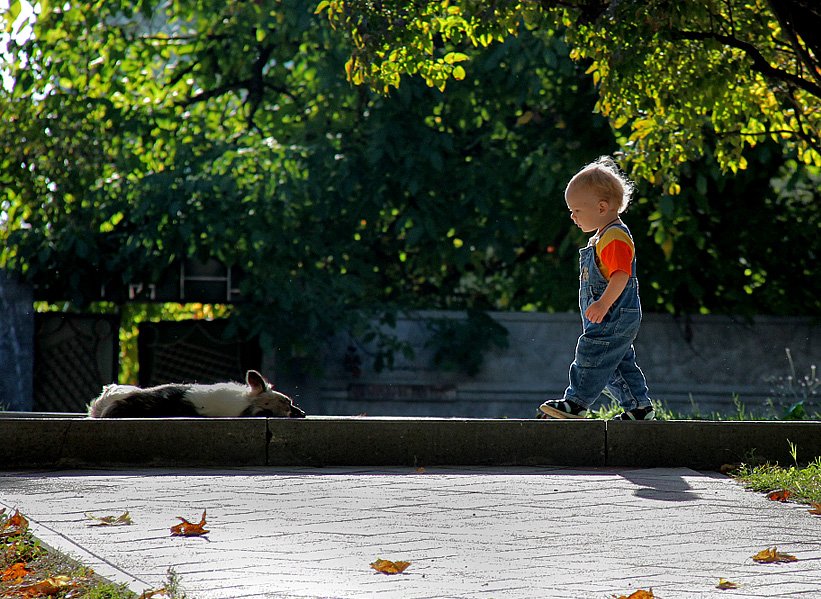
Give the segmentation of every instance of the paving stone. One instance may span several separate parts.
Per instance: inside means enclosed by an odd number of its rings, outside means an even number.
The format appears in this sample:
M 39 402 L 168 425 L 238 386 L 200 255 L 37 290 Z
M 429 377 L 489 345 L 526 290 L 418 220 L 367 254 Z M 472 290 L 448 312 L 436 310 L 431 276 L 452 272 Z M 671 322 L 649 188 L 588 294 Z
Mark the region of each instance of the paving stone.
M 35 533 L 47 543 L 79 558 L 103 575 L 128 584 L 135 592 L 163 586 L 169 567 L 173 567 L 190 599 L 286 598 L 291 599 L 604 599 L 652 587 L 659 599 L 783 597 L 821 598 L 821 543 L 818 532 L 821 520 L 796 504 L 772 502 L 721 475 L 682 468 L 642 469 L 529 467 L 427 468 L 421 475 L 412 468 L 284 468 L 96 470 L 0 473 L 0 506 L 20 509 L 32 522 Z M 178 515 L 196 522 L 207 508 L 207 538 L 170 537 Z M 756 564 L 751 556 L 772 545 L 800 559 L 790 564 Z M 128 509 L 135 523 L 127 527 L 95 527 L 84 514 L 117 515 Z M 368 566 L 377 558 L 412 562 L 403 574 L 388 577 Z M 715 587 L 721 577 L 743 585 L 735 591 L 719 591 Z

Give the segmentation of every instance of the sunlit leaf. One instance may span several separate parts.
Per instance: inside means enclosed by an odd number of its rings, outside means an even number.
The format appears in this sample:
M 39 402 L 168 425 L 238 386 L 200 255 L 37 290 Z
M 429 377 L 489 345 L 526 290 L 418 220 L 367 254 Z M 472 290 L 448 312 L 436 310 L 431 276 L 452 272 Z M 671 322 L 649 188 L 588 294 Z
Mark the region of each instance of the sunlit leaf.
M 172 536 L 199 536 L 209 533 L 209 530 L 204 529 L 206 515 L 206 511 L 204 510 L 201 520 L 198 524 L 194 524 L 181 517 L 177 517 L 183 522 L 172 527 L 171 532 Z
M 31 596 L 36 596 L 40 595 L 49 596 L 80 586 L 83 582 L 75 580 L 68 576 L 62 575 L 53 576 L 33 584 L 16 587 L 15 590 Z
M 788 490 L 780 490 L 771 492 L 767 494 L 767 498 L 773 501 L 777 501 L 786 502 L 792 493 Z
M 727 580 L 721 577 L 719 582 L 716 586 L 716 588 L 724 590 L 738 588 L 738 584 Z
M 793 556 L 776 552 L 778 547 L 774 547 L 766 549 L 753 556 L 753 560 L 760 563 L 767 563 L 790 562 L 797 561 L 797 559 Z
M 30 574 L 32 571 L 28 570 L 25 562 L 19 562 L 14 564 L 3 572 L 0 576 L 0 580 L 17 584 L 22 582 L 26 575 Z
M 817 502 L 812 502 L 812 507 L 813 508 L 809 509 L 809 513 L 817 515 L 821 515 L 821 503 Z
M 91 526 L 114 526 L 129 525 L 133 523 L 128 511 L 125 511 L 121 516 L 105 516 L 99 517 L 89 513 L 84 514 L 89 518 L 95 521 Z
M 29 524 L 26 518 L 16 510 L 0 527 L 0 538 L 6 538 L 23 534 L 28 528 Z
M 652 589 L 647 591 L 643 590 L 638 590 L 628 596 L 612 596 L 616 599 L 655 599 Z
M 395 562 L 386 560 L 378 559 L 375 562 L 370 564 L 370 566 L 380 572 L 387 574 L 398 574 L 403 572 L 410 564 L 409 562 L 405 562 L 399 561 Z

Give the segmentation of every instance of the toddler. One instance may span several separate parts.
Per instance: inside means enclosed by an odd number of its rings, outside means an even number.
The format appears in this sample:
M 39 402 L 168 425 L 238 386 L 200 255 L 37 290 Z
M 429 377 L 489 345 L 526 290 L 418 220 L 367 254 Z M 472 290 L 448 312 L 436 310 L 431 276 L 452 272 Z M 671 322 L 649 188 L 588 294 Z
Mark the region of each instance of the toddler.
M 587 412 L 603 391 L 615 398 L 623 409 L 616 420 L 653 420 L 655 415 L 647 390 L 645 378 L 636 363 L 633 345 L 641 323 L 641 310 L 636 273 L 635 249 L 631 235 L 619 216 L 628 206 L 633 187 L 610 157 L 601 157 L 578 172 L 566 186 L 565 199 L 573 221 L 584 232 L 595 232 L 584 249 L 580 249 L 580 284 L 579 301 L 584 331 L 579 339 L 563 399 L 547 401 L 540 406 L 539 418 L 584 418 Z

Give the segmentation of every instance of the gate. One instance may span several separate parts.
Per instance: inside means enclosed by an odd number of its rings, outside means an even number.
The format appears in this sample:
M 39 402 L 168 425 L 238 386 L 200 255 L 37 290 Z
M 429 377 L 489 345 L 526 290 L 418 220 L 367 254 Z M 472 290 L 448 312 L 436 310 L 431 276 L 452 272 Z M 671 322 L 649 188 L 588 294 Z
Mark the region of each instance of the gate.
M 34 410 L 45 412 L 85 412 L 87 404 L 99 394 L 103 385 L 118 381 L 119 328 L 120 322 L 118 315 L 79 314 L 46 312 L 34 314 L 35 333 L 34 346 Z
M 247 369 L 261 369 L 262 353 L 257 340 L 238 337 L 226 338 L 227 320 L 207 321 L 191 320 L 174 322 L 149 322 L 140 324 L 138 342 L 139 368 L 139 385 L 145 387 L 171 382 L 182 383 L 210 383 L 232 381 L 244 382 Z

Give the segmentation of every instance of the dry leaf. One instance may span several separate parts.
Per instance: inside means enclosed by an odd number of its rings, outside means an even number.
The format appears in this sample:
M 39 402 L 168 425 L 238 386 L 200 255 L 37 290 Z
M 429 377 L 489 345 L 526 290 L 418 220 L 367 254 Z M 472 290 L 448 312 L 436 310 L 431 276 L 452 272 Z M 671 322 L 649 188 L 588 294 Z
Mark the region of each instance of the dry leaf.
M 161 595 L 165 597 L 169 597 L 171 596 L 168 591 L 164 586 L 163 588 L 155 590 L 146 590 L 140 595 L 139 599 L 150 599 L 156 596 Z
M 729 589 L 733 589 L 738 588 L 739 585 L 723 578 L 720 578 L 719 584 L 715 587 L 723 590 Z
M 614 595 L 614 599 L 656 599 L 651 588 L 649 591 L 639 590 L 633 593 L 628 597 L 623 595 L 618 597 Z
M 813 508 L 809 509 L 809 513 L 817 515 L 821 515 L 821 503 L 816 502 L 812 502 L 812 507 Z
M 380 572 L 387 574 L 396 574 L 401 573 L 411 564 L 408 562 L 404 562 L 400 561 L 394 562 L 386 560 L 378 559 L 375 562 L 370 564 L 370 566 Z
M 91 526 L 114 526 L 129 525 L 133 523 L 128 511 L 125 511 L 121 516 L 106 516 L 98 517 L 88 513 L 84 513 L 87 517 L 95 521 Z
M 0 528 L 0 538 L 4 538 L 16 536 L 24 533 L 28 528 L 29 524 L 26 518 L 16 510 L 2 525 Z
M 20 591 L 32 596 L 43 595 L 54 595 L 62 591 L 65 591 L 80 586 L 80 582 L 72 580 L 71 576 L 57 575 L 43 580 L 33 584 L 16 587 L 15 591 Z
M 32 572 L 26 568 L 26 563 L 22 562 L 19 562 L 14 564 L 6 570 L 0 576 L 0 580 L 17 584 L 21 583 L 26 576 Z
M 425 468 L 423 467 L 420 468 L 414 471 L 415 474 L 418 474 L 425 473 Z
M 773 501 L 777 501 L 786 502 L 791 494 L 791 491 L 787 490 L 780 490 L 778 491 L 774 491 L 767 494 L 767 498 Z
M 753 556 L 753 560 L 760 563 L 769 563 L 788 562 L 799 561 L 794 556 L 783 554 L 777 552 L 777 547 L 774 547 L 766 549 Z
M 200 523 L 196 524 L 191 523 L 181 517 L 177 518 L 183 521 L 180 524 L 176 525 L 171 528 L 171 536 L 200 536 L 206 534 L 211 531 L 204 529 L 206 513 L 205 509 L 204 511 Z

